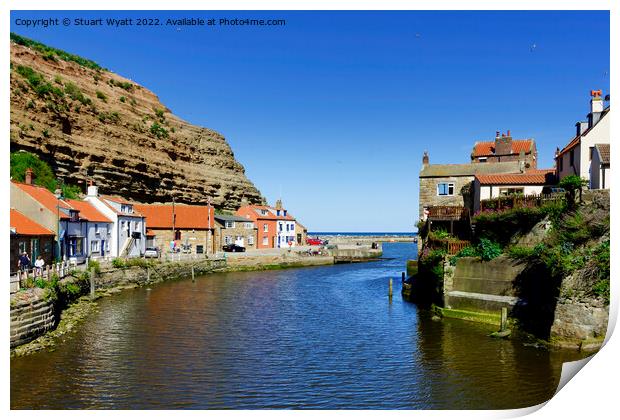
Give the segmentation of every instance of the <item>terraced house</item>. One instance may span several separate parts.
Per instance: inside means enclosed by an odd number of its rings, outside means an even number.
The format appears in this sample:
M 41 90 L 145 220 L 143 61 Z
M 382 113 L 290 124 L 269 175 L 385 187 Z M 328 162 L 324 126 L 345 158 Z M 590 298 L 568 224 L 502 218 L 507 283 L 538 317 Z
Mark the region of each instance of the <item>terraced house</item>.
M 142 214 L 146 219 L 147 230 L 146 234 L 149 242 L 149 246 L 157 247 L 163 253 L 208 254 L 215 252 L 215 243 L 214 236 L 216 225 L 214 218 L 214 210 L 212 206 L 175 204 L 143 204 L 133 203 L 134 208 Z
M 610 106 L 605 105 L 601 90 L 591 91 L 590 110 L 585 121 L 579 121 L 575 124 L 576 134 L 563 149 L 557 149 L 555 158 L 558 180 L 570 175 L 577 175 L 590 181 L 589 187 L 593 189 L 600 188 L 609 188 L 609 173 L 604 171 L 609 169 L 609 158 L 606 165 L 602 167 L 601 163 L 608 155 L 610 140 Z M 593 159 L 598 153 L 597 159 L 592 166 Z M 604 176 L 607 186 L 601 182 Z
M 258 231 L 257 233 L 258 237 L 257 248 L 287 248 L 295 246 L 296 242 L 295 226 L 296 224 L 295 218 L 291 216 L 283 206 L 281 200 L 277 200 L 275 207 L 259 205 L 243 205 L 237 210 L 236 214 L 254 222 Z
M 45 188 L 32 184 L 32 173 L 26 173 L 26 183 L 11 182 L 11 207 L 15 209 L 36 223 L 53 232 L 55 236 L 55 241 L 53 257 L 77 263 L 85 261 L 86 257 L 98 257 L 108 255 L 113 232 L 111 232 L 112 221 L 88 202 L 64 199 L 60 194 L 56 195 Z
M 134 209 L 133 204 L 119 197 L 104 195 L 99 195 L 97 186 L 91 185 L 88 188 L 85 200 L 92 204 L 96 209 L 112 222 L 110 229 L 110 244 L 109 251 L 111 256 L 116 257 L 137 257 L 143 255 L 146 247 L 146 229 L 144 217 Z
M 257 229 L 253 221 L 249 220 L 245 217 L 237 215 L 215 215 L 216 227 L 216 248 L 221 252 L 223 246 L 233 244 L 244 247 L 248 250 L 257 249 Z

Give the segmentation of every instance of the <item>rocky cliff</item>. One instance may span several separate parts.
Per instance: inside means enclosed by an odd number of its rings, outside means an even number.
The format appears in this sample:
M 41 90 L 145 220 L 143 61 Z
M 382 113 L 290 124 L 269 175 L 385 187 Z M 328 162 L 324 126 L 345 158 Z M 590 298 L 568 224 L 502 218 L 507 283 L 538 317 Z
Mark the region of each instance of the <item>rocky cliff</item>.
M 101 68 L 93 63 L 57 50 L 48 48 L 13 35 L 10 50 L 11 67 L 10 126 L 11 151 L 24 150 L 35 153 L 50 164 L 59 178 L 68 184 L 84 185 L 92 179 L 102 193 L 116 194 L 141 202 L 168 202 L 174 197 L 177 202 L 194 203 L 205 203 L 210 195 L 215 206 L 224 209 L 237 209 L 243 196 L 251 203 L 262 203 L 261 193 L 245 175 L 243 166 L 236 160 L 230 147 L 222 135 L 212 130 L 193 125 L 175 116 L 162 104 L 154 93 L 130 80 Z

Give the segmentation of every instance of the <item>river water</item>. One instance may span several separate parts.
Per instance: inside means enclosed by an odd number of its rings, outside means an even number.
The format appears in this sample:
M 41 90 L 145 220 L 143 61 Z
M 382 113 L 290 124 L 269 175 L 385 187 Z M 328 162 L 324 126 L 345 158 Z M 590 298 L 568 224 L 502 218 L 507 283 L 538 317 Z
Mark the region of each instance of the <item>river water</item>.
M 33 408 L 164 409 L 286 408 L 309 409 L 456 409 L 519 408 L 541 403 L 552 396 L 559 380 L 562 362 L 580 358 L 576 352 L 547 351 L 518 341 L 490 339 L 488 326 L 457 320 L 432 321 L 430 313 L 400 299 L 400 275 L 406 259 L 415 255 L 415 243 L 385 243 L 383 256 L 393 258 L 376 262 L 273 271 L 212 274 L 192 280 L 172 281 L 147 288 L 133 289 L 99 301 L 98 310 L 52 351 L 11 359 L 11 409 Z M 390 305 L 387 295 L 389 277 L 394 277 L 394 297 Z

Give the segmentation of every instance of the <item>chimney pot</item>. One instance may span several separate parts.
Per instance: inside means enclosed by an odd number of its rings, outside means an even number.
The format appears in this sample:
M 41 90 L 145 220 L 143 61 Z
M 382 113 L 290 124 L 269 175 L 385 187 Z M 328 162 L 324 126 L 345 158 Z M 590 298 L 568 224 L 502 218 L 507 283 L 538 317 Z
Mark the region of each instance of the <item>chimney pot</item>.
M 510 137 L 511 136 L 510 131 L 509 129 L 507 132 L 507 137 Z
M 31 168 L 27 168 L 25 172 L 25 183 L 29 185 L 32 185 L 32 180 L 33 172 Z
M 424 151 L 423 157 L 422 161 L 423 165 L 428 165 L 429 163 L 429 156 L 427 151 Z

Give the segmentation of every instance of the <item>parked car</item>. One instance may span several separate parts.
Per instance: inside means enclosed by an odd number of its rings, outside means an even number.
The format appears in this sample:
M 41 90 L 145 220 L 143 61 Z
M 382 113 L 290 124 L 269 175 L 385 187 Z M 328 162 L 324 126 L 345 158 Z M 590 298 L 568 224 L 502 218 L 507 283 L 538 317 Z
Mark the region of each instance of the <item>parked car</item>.
M 306 242 L 307 242 L 308 245 L 323 245 L 323 241 L 321 239 L 317 238 L 308 238 Z
M 227 244 L 229 245 L 225 245 L 222 247 L 223 251 L 228 252 L 245 252 L 246 250 L 246 248 L 242 246 L 240 246 L 236 244 Z
M 152 247 L 147 247 L 145 251 L 144 256 L 146 258 L 159 258 L 159 252 L 158 248 Z

